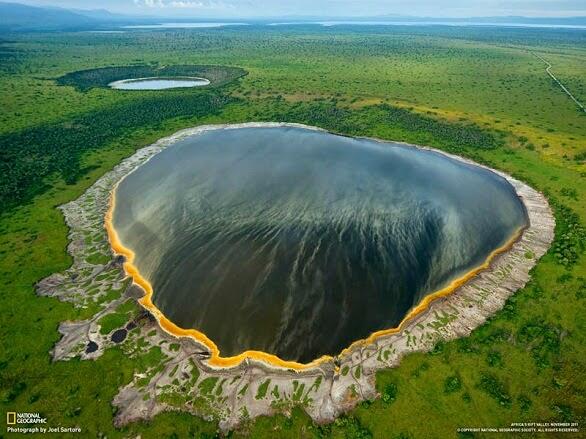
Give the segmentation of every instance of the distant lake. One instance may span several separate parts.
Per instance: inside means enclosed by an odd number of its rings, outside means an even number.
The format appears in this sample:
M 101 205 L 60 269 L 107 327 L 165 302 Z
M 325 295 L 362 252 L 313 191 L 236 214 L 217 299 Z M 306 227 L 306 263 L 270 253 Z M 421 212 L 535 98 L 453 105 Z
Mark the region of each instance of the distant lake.
M 236 26 L 247 25 L 247 23 L 233 22 L 195 22 L 175 23 L 172 22 L 168 23 L 163 23 L 146 25 L 127 25 L 122 27 L 132 29 L 153 29 L 176 28 L 212 28 L 228 26 Z
M 171 78 L 166 78 L 159 77 L 155 78 L 144 78 L 120 80 L 110 83 L 109 86 L 114 89 L 125 90 L 160 90 L 178 88 L 182 88 L 199 87 L 209 85 L 210 81 L 204 78 L 189 78 L 185 77 Z
M 284 359 L 306 362 L 325 354 L 337 354 L 345 347 L 377 330 L 395 327 L 421 299 L 483 263 L 491 252 L 505 244 L 527 221 L 525 210 L 513 187 L 503 178 L 486 169 L 450 158 L 440 153 L 399 144 L 339 136 L 320 131 L 293 127 L 249 127 L 205 131 L 177 141 L 124 178 L 117 187 L 113 223 L 123 245 L 136 253 L 134 264 L 153 287 L 153 302 L 175 325 L 201 330 L 217 344 L 223 356 L 235 355 L 250 348 L 276 354 Z
M 545 24 L 503 23 L 477 22 L 459 22 L 447 21 L 443 22 L 433 21 L 327 21 L 305 22 L 302 21 L 298 22 L 280 22 L 270 23 L 271 26 L 290 25 L 320 25 L 326 27 L 343 25 L 362 26 L 375 26 L 379 25 L 394 26 L 432 26 L 436 25 L 441 26 L 475 26 L 498 27 L 542 28 L 586 29 L 586 26 L 582 25 Z
M 366 21 L 344 20 L 327 20 L 323 21 L 291 21 L 267 23 L 268 26 L 303 25 L 318 25 L 326 27 L 339 26 L 345 25 L 348 26 L 449 26 L 462 27 L 466 26 L 505 27 L 534 28 L 586 29 L 586 25 L 575 25 L 536 23 L 518 23 L 512 22 L 508 23 L 488 22 L 433 21 Z M 246 26 L 251 24 L 244 22 L 185 22 L 183 23 L 169 22 L 165 23 L 134 25 L 126 25 L 121 27 L 129 29 L 162 29 L 215 28 L 229 26 Z

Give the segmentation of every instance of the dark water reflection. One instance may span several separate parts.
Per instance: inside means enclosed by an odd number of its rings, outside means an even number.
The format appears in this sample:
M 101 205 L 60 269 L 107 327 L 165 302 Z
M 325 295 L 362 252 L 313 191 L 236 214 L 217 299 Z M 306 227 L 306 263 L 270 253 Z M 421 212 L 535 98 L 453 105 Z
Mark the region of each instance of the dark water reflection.
M 336 354 L 351 343 L 377 330 L 395 326 L 421 298 L 484 261 L 490 252 L 504 244 L 526 221 L 525 210 L 507 181 L 486 170 L 455 161 L 437 153 L 394 144 L 347 138 L 301 128 L 242 128 L 204 132 L 181 141 L 163 151 L 126 178 L 118 187 L 114 224 L 123 243 L 137 253 L 135 264 L 154 287 L 154 303 L 178 326 L 196 328 L 207 334 L 219 347 L 223 357 L 249 349 L 268 351 L 288 360 L 309 361 L 323 354 Z

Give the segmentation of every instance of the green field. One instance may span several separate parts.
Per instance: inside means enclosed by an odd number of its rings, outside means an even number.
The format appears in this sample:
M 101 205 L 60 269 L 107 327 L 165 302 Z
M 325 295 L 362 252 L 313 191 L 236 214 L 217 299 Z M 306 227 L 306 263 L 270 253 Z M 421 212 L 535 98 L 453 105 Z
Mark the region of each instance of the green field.
M 234 437 L 444 438 L 484 436 L 477 434 L 457 434 L 457 427 L 504 427 L 513 422 L 586 422 L 586 256 L 586 116 L 548 76 L 538 54 L 553 65 L 552 71 L 581 102 L 586 102 L 586 30 L 368 26 L 324 28 L 316 26 L 249 27 L 237 29 L 135 31 L 117 34 L 67 33 L 0 34 L 0 332 L 0 405 L 4 411 L 40 412 L 53 421 L 83 427 L 89 437 L 215 437 L 218 426 L 183 413 L 167 413 L 117 430 L 113 426 L 112 397 L 153 358 L 127 359 L 120 348 L 112 348 L 96 361 L 51 362 L 49 352 L 59 337 L 57 328 L 60 321 L 87 318 L 93 311 L 35 295 L 34 284 L 47 275 L 66 269 L 71 262 L 66 250 L 68 232 L 57 206 L 81 195 L 97 178 L 137 149 L 177 130 L 201 124 L 252 121 L 300 122 L 347 134 L 364 135 L 432 146 L 466 156 L 516 176 L 547 195 L 557 218 L 555 245 L 533 270 L 533 281 L 511 298 L 505 308 L 468 338 L 439 345 L 431 353 L 408 355 L 398 368 L 378 373 L 377 384 L 383 398 L 363 404 L 329 426 L 316 426 L 299 409 L 289 418 L 282 415 L 254 420 L 232 433 Z M 136 66 L 146 70 L 178 66 L 234 66 L 247 72 L 210 88 L 149 92 L 121 92 L 102 87 L 78 86 L 59 77 L 88 69 Z

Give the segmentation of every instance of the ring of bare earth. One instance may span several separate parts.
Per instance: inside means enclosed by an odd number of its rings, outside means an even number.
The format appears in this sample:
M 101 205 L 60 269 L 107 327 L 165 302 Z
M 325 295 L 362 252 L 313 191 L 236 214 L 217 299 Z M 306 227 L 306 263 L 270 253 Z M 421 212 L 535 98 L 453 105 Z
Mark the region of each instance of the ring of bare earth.
M 165 410 L 181 410 L 219 421 L 221 428 L 232 429 L 244 420 L 278 411 L 287 413 L 293 405 L 300 405 L 317 422 L 327 422 L 356 405 L 359 401 L 376 397 L 375 374 L 377 370 L 397 366 L 404 354 L 431 350 L 439 340 L 449 340 L 465 336 L 504 306 L 505 301 L 529 280 L 529 272 L 553 241 L 554 219 L 545 197 L 527 185 L 505 174 L 493 170 L 511 183 L 527 210 L 530 224 L 509 248 L 492 259 L 490 266 L 448 295 L 436 298 L 406 321 L 399 329 L 353 345 L 336 358 L 298 370 L 287 369 L 249 358 L 232 367 L 211 367 L 206 347 L 189 337 L 176 337 L 163 330 L 152 315 L 143 313 L 133 319 L 136 324 L 120 346 L 128 350 L 130 356 L 143 355 L 152 347 L 160 347 L 163 359 L 155 367 L 137 372 L 131 382 L 119 390 L 113 402 L 118 409 L 114 424 L 121 425 L 140 419 L 148 419 Z M 139 151 L 100 179 L 80 198 L 61 207 L 70 228 L 70 252 L 74 258 L 74 265 L 67 272 L 49 277 L 38 285 L 39 294 L 52 295 L 81 305 L 92 299 L 91 288 L 80 285 L 99 283 L 103 291 L 104 283 L 117 285 L 124 281 L 119 260 L 98 265 L 88 263 L 86 259 L 95 249 L 85 243 L 88 229 L 106 241 L 103 218 L 109 209 L 110 193 L 120 179 L 175 141 L 203 130 L 247 126 L 284 126 L 289 124 L 274 123 L 200 127 L 179 132 Z M 64 335 L 51 352 L 55 360 L 65 360 L 78 356 L 84 359 L 98 358 L 112 343 L 109 334 L 101 334 L 99 321 L 139 294 L 134 286 L 119 298 L 107 303 L 93 318 L 80 322 L 63 322 L 58 330 Z M 106 281 L 94 281 L 104 273 L 117 273 Z M 100 347 L 89 353 L 84 348 L 91 342 Z M 135 349 L 137 340 L 141 340 L 143 348 Z M 473 163 L 465 159 L 450 156 L 458 160 Z
M 211 82 L 203 88 L 207 89 L 222 86 L 247 75 L 247 71 L 239 67 L 211 65 L 180 65 L 162 66 L 140 65 L 137 66 L 122 66 L 98 68 L 71 72 L 59 77 L 56 81 L 59 85 L 72 86 L 80 91 L 85 92 L 93 88 L 110 88 L 110 84 L 118 81 L 148 78 L 170 79 L 180 77 L 188 77 L 203 78 Z

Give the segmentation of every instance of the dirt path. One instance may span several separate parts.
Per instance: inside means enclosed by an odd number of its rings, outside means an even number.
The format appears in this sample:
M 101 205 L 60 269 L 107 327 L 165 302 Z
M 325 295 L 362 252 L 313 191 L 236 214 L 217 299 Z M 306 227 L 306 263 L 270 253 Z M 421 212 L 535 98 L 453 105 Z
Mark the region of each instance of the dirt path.
M 578 99 L 574 97 L 571 93 L 551 71 L 552 66 L 549 62 L 539 55 L 533 52 L 531 52 L 534 56 L 546 64 L 546 72 L 561 88 L 578 106 L 582 111 L 586 112 L 586 108 Z

